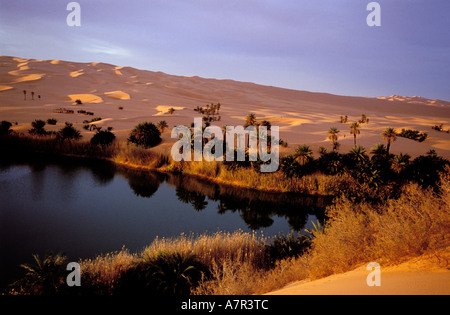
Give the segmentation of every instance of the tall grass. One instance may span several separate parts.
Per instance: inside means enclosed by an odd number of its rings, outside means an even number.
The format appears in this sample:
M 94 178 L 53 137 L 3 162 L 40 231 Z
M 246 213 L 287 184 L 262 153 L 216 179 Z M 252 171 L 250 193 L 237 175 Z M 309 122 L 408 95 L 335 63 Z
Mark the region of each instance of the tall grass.
M 110 256 L 90 260 L 85 272 L 91 273 L 90 277 L 99 279 L 113 285 L 120 276 L 121 268 L 128 268 L 135 259 L 145 259 L 159 252 L 193 254 L 210 270 L 210 275 L 192 290 L 192 294 L 209 295 L 245 295 L 266 293 L 280 288 L 294 281 L 319 278 L 334 274 L 348 271 L 362 264 L 375 261 L 385 265 L 393 264 L 426 254 L 439 255 L 442 250 L 448 250 L 450 243 L 450 168 L 441 178 L 441 194 L 438 195 L 431 190 L 426 190 L 415 184 L 407 185 L 398 199 L 391 199 L 382 205 L 374 205 L 370 203 L 355 203 L 344 197 L 337 199 L 327 212 L 329 218 L 323 229 L 314 232 L 309 250 L 299 257 L 278 260 L 272 265 L 266 247 L 273 240 L 260 234 L 239 231 L 232 233 L 219 232 L 200 236 L 184 235 L 174 238 L 158 238 L 136 256 L 122 251 L 114 258 Z M 448 260 L 443 259 L 444 263 L 448 266 Z

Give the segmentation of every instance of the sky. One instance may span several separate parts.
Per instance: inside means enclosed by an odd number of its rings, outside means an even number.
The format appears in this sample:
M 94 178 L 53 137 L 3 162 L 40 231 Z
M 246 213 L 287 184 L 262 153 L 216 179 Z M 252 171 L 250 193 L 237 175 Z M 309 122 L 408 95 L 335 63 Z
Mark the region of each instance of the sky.
M 366 20 L 370 12 L 366 7 L 372 0 L 107 0 L 78 0 L 81 10 L 81 26 L 69 26 L 66 20 L 71 11 L 67 11 L 68 0 L 0 0 L 0 55 L 47 60 L 55 59 L 78 62 L 101 62 L 176 75 L 237 80 L 293 89 L 342 95 L 375 97 L 392 95 L 417 96 L 450 101 L 450 0 L 377 0 L 381 8 L 381 26 L 368 27 Z

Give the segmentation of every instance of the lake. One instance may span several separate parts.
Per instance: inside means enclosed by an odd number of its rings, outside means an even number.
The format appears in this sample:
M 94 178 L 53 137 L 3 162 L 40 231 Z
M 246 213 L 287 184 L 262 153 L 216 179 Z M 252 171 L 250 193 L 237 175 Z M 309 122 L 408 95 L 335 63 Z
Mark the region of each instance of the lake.
M 55 253 L 65 252 L 71 261 L 76 261 L 80 258 L 90 258 L 118 250 L 124 246 L 132 252 L 138 252 L 148 245 L 157 237 L 175 237 L 181 234 L 196 234 L 213 233 L 218 231 L 231 232 L 238 230 L 261 233 L 265 236 L 274 236 L 313 227 L 311 221 L 322 220 L 327 201 L 319 197 L 261 192 L 210 183 L 194 177 L 130 170 L 101 161 L 88 161 L 68 158 L 53 161 L 37 159 L 31 163 L 0 162 L 0 289 L 22 274 L 19 264 L 32 262 L 32 254 L 37 254 L 41 257 L 49 250 Z

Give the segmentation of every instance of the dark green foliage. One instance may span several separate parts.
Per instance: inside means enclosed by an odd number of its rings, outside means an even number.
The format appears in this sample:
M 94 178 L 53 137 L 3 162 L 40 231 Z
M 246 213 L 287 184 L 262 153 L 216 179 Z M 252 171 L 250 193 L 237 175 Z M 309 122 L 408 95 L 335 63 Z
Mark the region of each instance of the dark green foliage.
M 3 136 L 7 135 L 11 132 L 10 128 L 12 125 L 13 124 L 7 121 L 1 121 L 0 126 L 0 136 Z
M 51 118 L 47 120 L 47 124 L 50 125 L 56 125 L 57 121 L 57 119 Z
M 57 133 L 57 139 L 62 140 L 60 141 L 73 140 L 77 140 L 81 138 L 82 136 L 80 132 L 76 129 L 74 128 L 72 123 L 66 122 L 64 127 Z
M 450 165 L 450 161 L 438 156 L 433 149 L 425 156 L 420 156 L 413 160 L 406 169 L 405 172 L 406 176 L 411 180 L 418 183 L 424 188 L 430 187 L 437 191 L 440 180 L 440 173 L 445 171 L 445 165 Z
M 295 157 L 293 155 L 289 155 L 280 159 L 280 169 L 287 178 L 291 178 L 300 174 L 301 168 Z
M 91 144 L 95 145 L 108 146 L 112 144 L 116 138 L 116 137 L 111 131 L 111 129 L 105 130 L 98 129 L 94 136 L 91 139 Z
M 421 132 L 417 130 L 413 130 L 407 129 L 408 130 L 402 129 L 401 133 L 398 134 L 398 136 L 414 140 L 420 142 L 422 142 L 426 140 L 428 136 L 427 133 L 419 133 Z
M 118 287 L 118 294 L 131 295 L 140 295 L 145 294 L 174 296 L 189 295 L 192 289 L 197 286 L 204 276 L 208 273 L 206 266 L 199 262 L 194 255 L 189 253 L 169 252 L 161 251 L 150 257 L 145 258 L 124 273 Z
M 37 254 L 33 255 L 34 260 L 33 264 L 22 264 L 21 267 L 27 271 L 24 277 L 13 284 L 12 286 L 20 290 L 33 295 L 51 295 L 64 294 L 67 290 L 66 277 L 68 273 L 66 270 L 68 260 L 65 254 L 58 254 L 54 256 L 51 252 L 47 252 L 42 260 Z
M 305 235 L 295 235 L 294 230 L 290 234 L 286 235 L 282 234 L 274 238 L 271 244 L 266 245 L 266 253 L 269 257 L 270 262 L 273 264 L 278 260 L 300 256 L 310 247 L 311 243 L 311 239 Z
M 317 166 L 319 170 L 328 175 L 334 175 L 342 173 L 343 171 L 344 164 L 343 163 L 343 156 L 337 152 L 336 151 L 333 151 L 329 152 L 324 152 L 317 161 Z
M 29 133 L 33 135 L 44 136 L 48 135 L 47 131 L 44 128 L 46 124 L 46 122 L 42 120 L 35 120 L 35 121 L 31 123 L 31 124 L 33 128 L 29 130 Z
M 136 126 L 132 131 L 129 136 L 128 141 L 135 144 L 146 148 L 153 147 L 157 145 L 162 141 L 161 137 L 161 133 L 158 129 L 153 123 L 149 122 L 145 122 Z

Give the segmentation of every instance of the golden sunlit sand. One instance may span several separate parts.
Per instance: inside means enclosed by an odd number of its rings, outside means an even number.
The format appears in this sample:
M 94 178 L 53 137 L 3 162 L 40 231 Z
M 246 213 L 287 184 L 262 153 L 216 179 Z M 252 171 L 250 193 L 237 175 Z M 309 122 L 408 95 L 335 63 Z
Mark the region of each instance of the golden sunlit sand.
M 432 125 L 441 124 L 450 129 L 450 101 L 430 100 L 419 97 L 381 96 L 377 98 L 345 96 L 299 91 L 230 80 L 204 79 L 196 76 L 188 77 L 170 75 L 159 72 L 147 71 L 95 62 L 89 63 L 77 63 L 58 60 L 44 61 L 3 56 L 0 77 L 0 92 L 2 119 L 18 122 L 14 130 L 27 130 L 34 119 L 56 118 L 59 124 L 69 121 L 79 126 L 85 119 L 84 115 L 54 114 L 55 109 L 64 108 L 89 111 L 102 118 L 105 125 L 114 127 L 119 138 L 124 138 L 137 123 L 144 121 L 157 122 L 162 119 L 166 120 L 170 128 L 179 125 L 189 126 L 198 115 L 193 109 L 198 106 L 204 107 L 208 104 L 220 102 L 222 106 L 220 112 L 221 119 L 215 125 L 243 125 L 245 117 L 250 112 L 255 113 L 258 120 L 268 120 L 274 125 L 280 126 L 280 136 L 293 149 L 296 145 L 306 143 L 316 150 L 319 146 L 330 147 L 330 142 L 327 138 L 327 131 L 332 127 L 338 128 L 341 151 L 345 151 L 353 147 L 353 138 L 349 132 L 349 124 L 359 119 L 365 113 L 370 120 L 369 124 L 362 124 L 356 143 L 369 150 L 375 143 L 384 142 L 380 134 L 386 127 L 392 127 L 399 131 L 403 128 L 416 129 L 429 135 L 427 141 L 421 143 L 399 137 L 391 148 L 393 154 L 407 153 L 413 156 L 424 154 L 432 148 L 445 157 L 450 158 L 450 134 L 431 130 Z M 348 124 L 340 124 L 340 116 L 348 116 Z M 31 101 L 31 91 L 42 98 Z M 172 116 L 166 112 L 170 107 L 176 109 Z M 28 98 L 24 100 L 23 90 L 28 91 Z M 74 105 L 77 98 L 84 104 Z
M 450 294 L 450 273 L 443 263 L 429 257 L 419 257 L 394 266 L 380 266 L 380 286 L 368 286 L 367 279 L 371 271 L 367 271 L 367 266 L 362 266 L 348 272 L 340 274 L 332 275 L 328 277 L 312 281 L 306 280 L 291 284 L 282 289 L 270 293 L 267 295 L 446 295 Z

